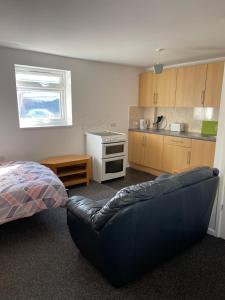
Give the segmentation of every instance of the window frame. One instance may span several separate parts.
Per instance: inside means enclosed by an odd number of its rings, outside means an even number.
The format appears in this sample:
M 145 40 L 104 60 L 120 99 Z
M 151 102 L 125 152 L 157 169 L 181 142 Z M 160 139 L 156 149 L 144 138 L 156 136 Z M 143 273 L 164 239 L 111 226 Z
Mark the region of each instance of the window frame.
M 71 71 L 67 70 L 54 69 L 50 68 L 37 67 L 25 65 L 21 65 L 15 64 L 15 76 L 17 96 L 17 104 L 18 108 L 19 124 L 20 128 L 25 128 L 48 127 L 54 127 L 71 126 L 73 125 L 72 116 L 72 102 L 71 79 Z M 49 91 L 60 93 L 61 96 L 59 100 L 60 111 L 61 119 L 32 118 L 28 119 L 21 116 L 21 104 L 22 102 L 21 93 L 30 91 L 45 92 Z M 22 74 L 28 73 L 32 74 L 33 73 L 51 75 L 61 76 L 61 83 L 59 84 L 50 83 L 46 86 L 34 81 L 25 81 L 17 79 L 17 75 L 21 73 Z

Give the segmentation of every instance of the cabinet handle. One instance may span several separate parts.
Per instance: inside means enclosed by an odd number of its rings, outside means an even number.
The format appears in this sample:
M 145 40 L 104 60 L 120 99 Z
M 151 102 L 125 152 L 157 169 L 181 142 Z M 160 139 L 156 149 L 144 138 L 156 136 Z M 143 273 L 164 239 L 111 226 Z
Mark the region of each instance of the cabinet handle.
M 190 165 L 191 157 L 191 152 L 189 151 L 187 155 L 187 164 Z
M 172 142 L 179 143 L 184 143 L 184 141 L 180 140 L 171 140 Z
M 156 99 L 155 104 L 157 104 L 158 100 L 158 91 L 156 94 Z
M 205 90 L 203 90 L 201 96 L 201 104 L 204 105 L 205 97 Z
M 156 93 L 154 91 L 153 100 L 153 104 L 155 104 L 155 99 Z

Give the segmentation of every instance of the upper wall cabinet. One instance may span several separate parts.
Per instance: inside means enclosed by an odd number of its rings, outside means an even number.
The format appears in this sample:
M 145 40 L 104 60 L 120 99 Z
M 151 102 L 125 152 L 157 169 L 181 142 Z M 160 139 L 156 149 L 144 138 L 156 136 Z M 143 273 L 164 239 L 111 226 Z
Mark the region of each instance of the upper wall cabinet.
M 175 104 L 176 83 L 177 69 L 171 69 L 164 70 L 161 74 L 156 74 L 152 72 L 145 72 L 140 75 L 139 96 L 139 106 L 146 107 L 153 106 L 157 106 L 161 107 L 163 106 L 167 107 L 174 106 Z
M 155 96 L 154 92 L 156 88 L 155 85 L 156 85 L 156 81 L 153 73 L 151 72 L 145 72 L 140 74 L 139 83 L 139 106 L 146 107 L 154 106 L 154 96 Z
M 214 62 L 216 63 L 203 64 L 177 68 L 166 69 L 160 74 L 156 74 L 152 72 L 145 72 L 140 75 L 139 98 L 139 106 L 146 107 L 199 107 L 203 106 L 208 107 L 219 107 L 221 95 L 224 67 L 224 62 Z
M 155 105 L 158 106 L 163 107 L 168 107 L 175 106 L 176 85 L 177 75 L 177 69 L 173 68 L 169 69 L 164 70 L 161 74 L 154 74 L 156 77 L 157 87 L 155 99 Z
M 176 106 L 179 107 L 196 107 L 203 106 L 204 102 L 205 87 L 206 81 L 207 68 L 207 64 L 200 64 L 202 65 L 197 65 L 185 67 L 178 68 L 177 82 L 176 99 Z
M 219 107 L 220 103 L 222 87 L 224 68 L 224 63 L 222 62 L 215 62 L 217 63 L 212 63 L 208 64 L 207 68 L 207 72 L 206 85 L 205 91 L 204 106 L 207 107 Z

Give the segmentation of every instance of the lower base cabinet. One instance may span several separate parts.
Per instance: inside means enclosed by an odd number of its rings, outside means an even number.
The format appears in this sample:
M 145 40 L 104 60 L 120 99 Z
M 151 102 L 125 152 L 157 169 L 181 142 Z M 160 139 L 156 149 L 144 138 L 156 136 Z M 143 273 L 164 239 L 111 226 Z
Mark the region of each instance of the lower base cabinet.
M 139 165 L 144 165 L 145 161 L 144 159 L 145 149 L 145 134 L 140 132 L 135 132 L 131 131 L 133 132 L 129 132 L 128 143 L 129 143 L 128 148 L 128 157 L 129 161 Z
M 150 134 L 147 133 L 146 136 L 145 161 L 144 165 L 147 167 L 160 170 L 162 168 L 162 164 L 163 144 L 163 136 L 160 135 Z
M 157 169 L 161 169 L 162 164 L 163 144 L 163 136 L 154 134 L 143 133 L 139 132 L 130 131 L 129 133 L 129 137 L 128 156 L 130 162 L 147 167 Z
M 181 146 L 168 145 L 164 145 L 163 152 L 163 157 L 162 170 L 166 172 L 173 173 L 177 173 L 181 172 L 190 168 L 190 163 L 191 153 L 190 148 L 181 147 Z
M 177 173 L 196 167 L 203 166 L 213 167 L 215 148 L 215 142 L 200 140 L 176 137 L 159 135 L 154 134 L 130 131 L 129 134 L 129 162 L 135 164 L 140 167 L 143 166 L 160 172 Z
M 192 167 L 207 166 L 213 167 L 214 162 L 215 150 L 216 143 L 215 142 L 199 140 L 192 140 L 192 144 L 191 161 L 191 167 Z

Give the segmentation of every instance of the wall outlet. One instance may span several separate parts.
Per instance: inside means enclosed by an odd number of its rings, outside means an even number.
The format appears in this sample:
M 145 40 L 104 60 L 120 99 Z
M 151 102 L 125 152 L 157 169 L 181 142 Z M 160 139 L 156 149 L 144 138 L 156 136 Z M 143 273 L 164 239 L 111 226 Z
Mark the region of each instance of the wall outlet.
M 116 122 L 112 122 L 111 124 L 110 122 L 110 127 L 117 127 L 117 123 Z
M 0 155 L 0 161 L 4 161 L 4 156 L 2 155 Z

